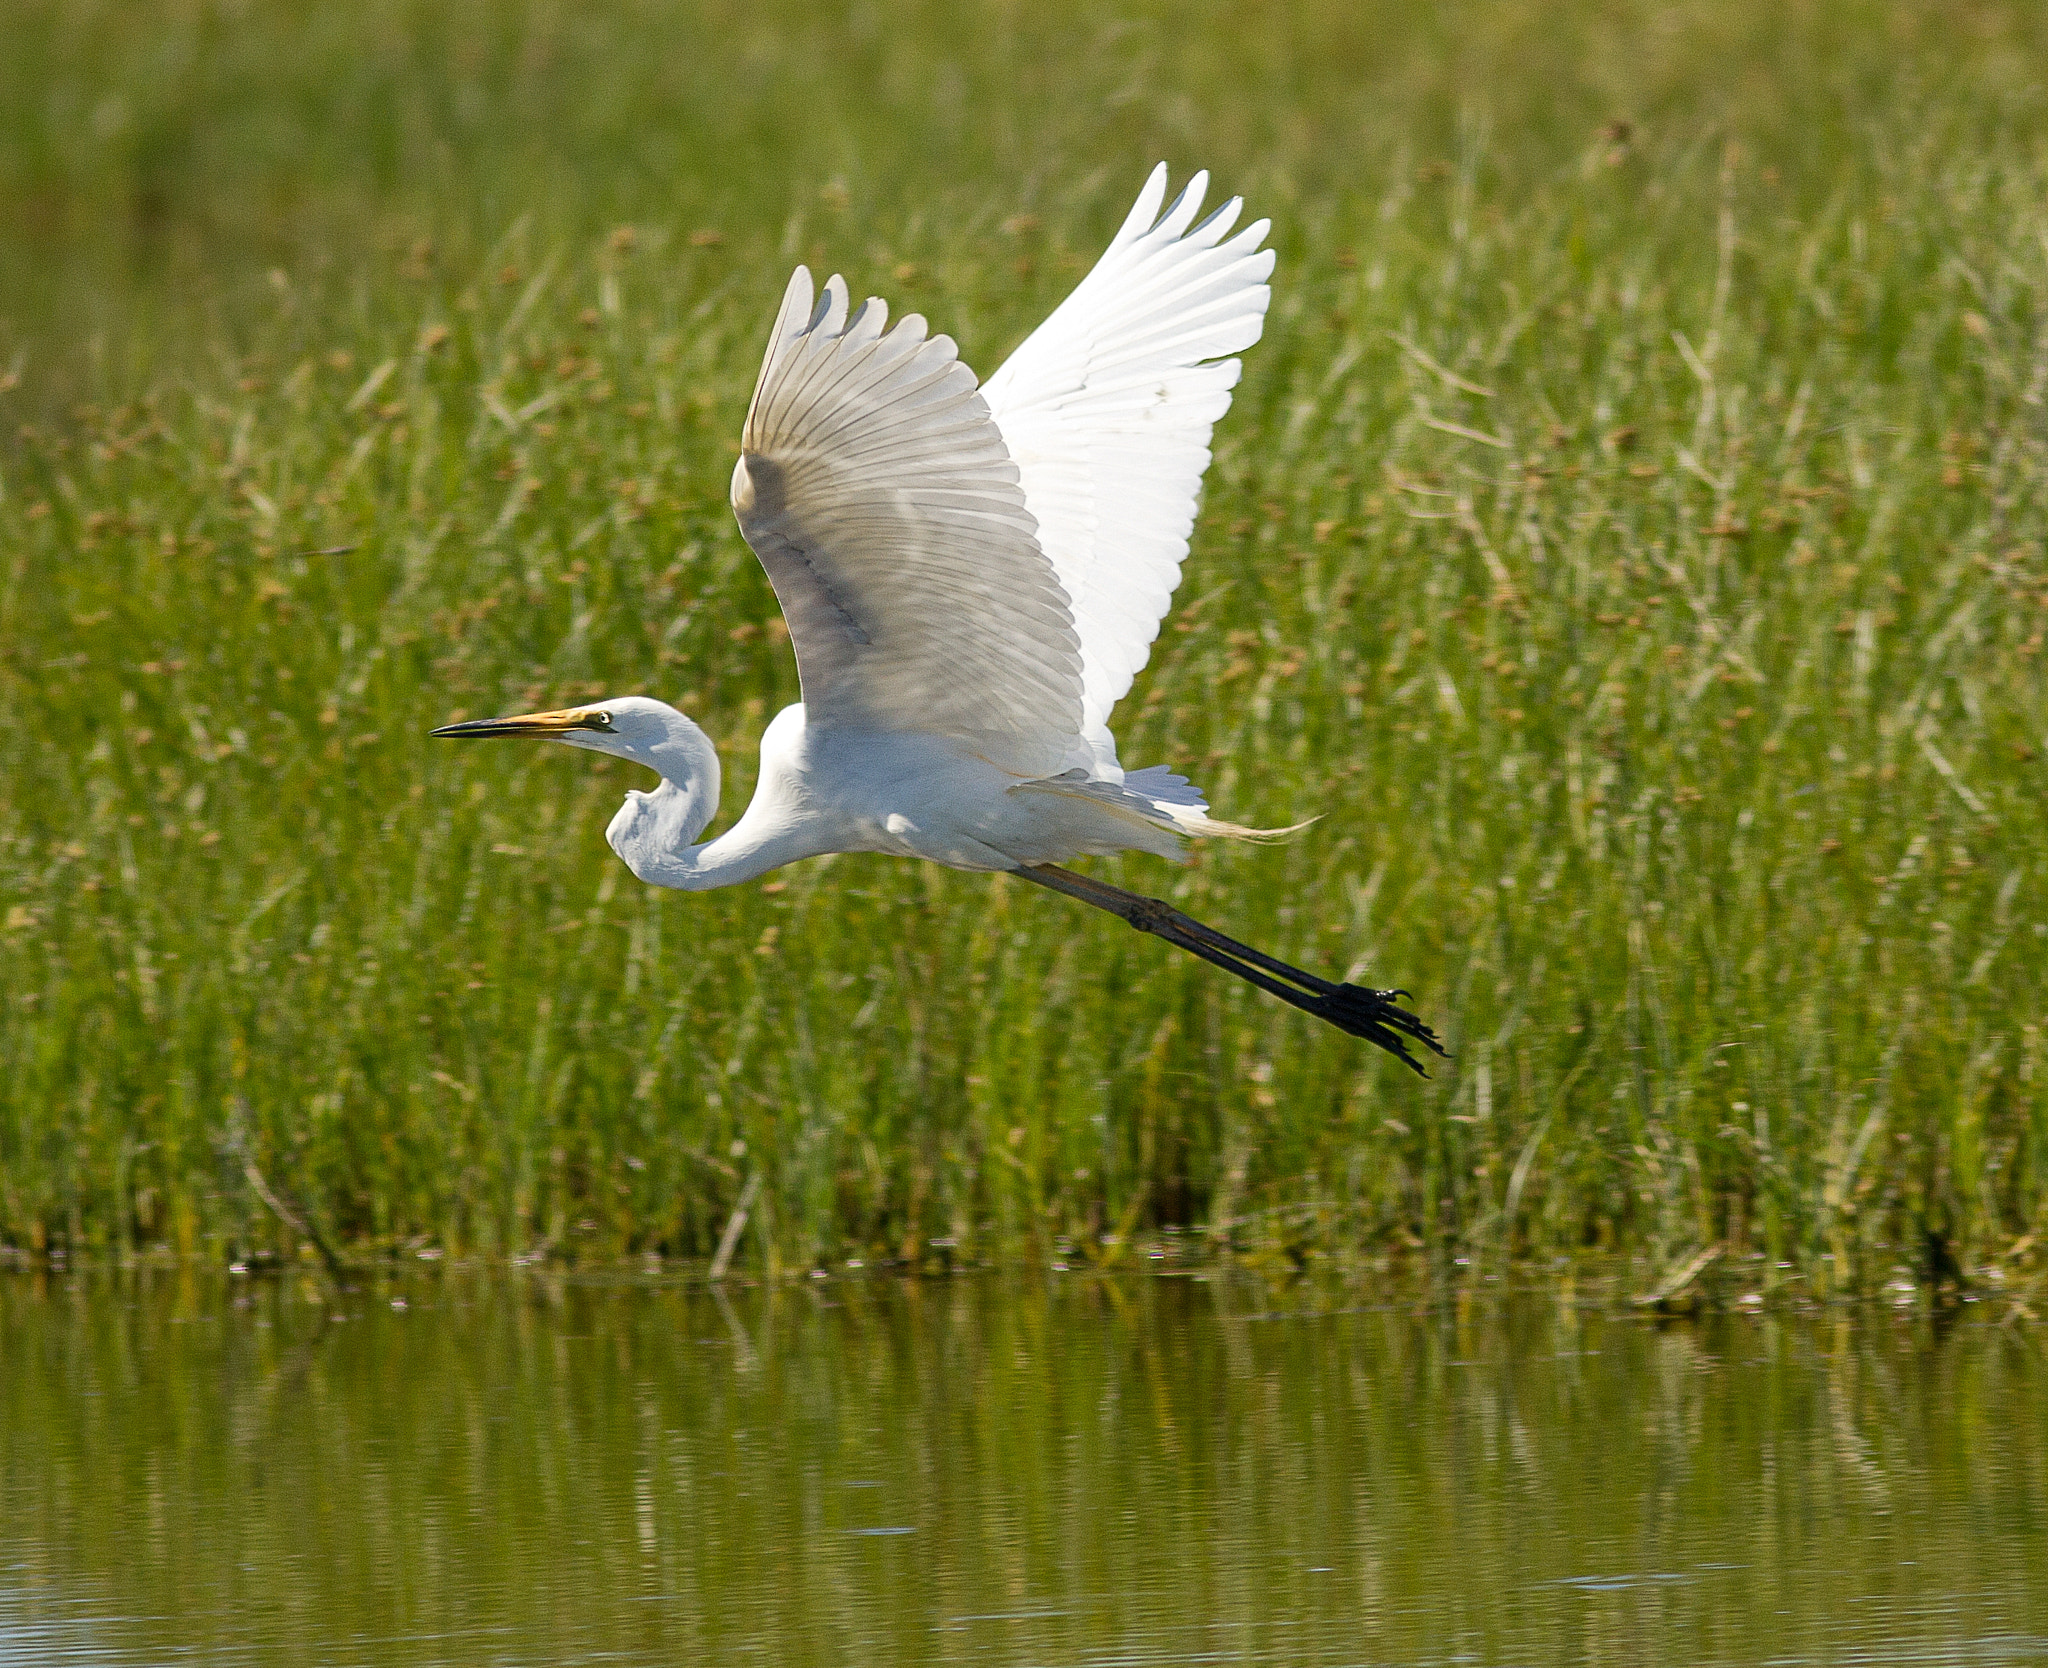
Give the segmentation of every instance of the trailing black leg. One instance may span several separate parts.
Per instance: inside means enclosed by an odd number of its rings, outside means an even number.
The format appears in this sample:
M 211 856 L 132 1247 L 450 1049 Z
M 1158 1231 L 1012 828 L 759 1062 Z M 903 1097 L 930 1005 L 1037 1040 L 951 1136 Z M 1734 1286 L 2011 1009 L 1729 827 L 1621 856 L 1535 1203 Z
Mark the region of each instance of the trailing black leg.
M 1427 1075 L 1422 1064 L 1408 1051 L 1408 1040 L 1447 1057 L 1433 1031 L 1397 1003 L 1404 991 L 1382 990 L 1326 980 L 1237 942 L 1164 903 L 1051 865 L 1020 867 L 1010 872 L 1119 916 L 1135 929 L 1156 935 L 1309 1013 L 1394 1054 L 1419 1075 Z

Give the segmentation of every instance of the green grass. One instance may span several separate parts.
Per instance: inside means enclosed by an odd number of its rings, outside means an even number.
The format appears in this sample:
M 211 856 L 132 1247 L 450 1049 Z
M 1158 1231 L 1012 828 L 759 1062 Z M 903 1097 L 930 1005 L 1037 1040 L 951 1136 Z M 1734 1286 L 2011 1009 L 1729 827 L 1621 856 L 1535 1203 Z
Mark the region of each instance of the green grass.
M 654 8 L 326 8 L 12 5 L 0 95 L 0 220 L 33 229 L 0 260 L 0 695 L 0 1241 L 76 1254 L 290 1245 L 254 1178 L 330 1243 L 706 1256 L 749 1175 L 765 1178 L 742 1258 L 790 1267 L 855 1255 L 1104 1255 L 1172 1226 L 1256 1253 L 1679 1256 L 1717 1242 L 1833 1288 L 1882 1280 L 1934 1231 L 1977 1267 L 2048 1217 L 2045 420 L 2048 385 L 2048 25 L 2032 7 L 1699 4 L 1300 9 L 1280 28 L 1259 8 Z M 725 752 L 729 819 L 751 790 L 756 736 L 797 685 L 770 593 L 724 506 L 733 443 L 786 268 L 806 258 L 932 317 L 985 373 L 1086 267 L 1156 157 L 1211 167 L 1276 220 L 1276 302 L 1224 430 L 1176 613 L 1117 724 L 1126 760 L 1185 766 L 1232 818 L 1321 821 L 1285 846 L 1098 867 L 1299 963 L 1405 985 L 1456 1053 L 1430 1082 L 1111 921 L 1010 882 L 855 856 L 702 897 L 641 889 L 600 837 L 627 769 L 561 750 L 428 744 L 438 721 L 646 689 L 690 709 Z

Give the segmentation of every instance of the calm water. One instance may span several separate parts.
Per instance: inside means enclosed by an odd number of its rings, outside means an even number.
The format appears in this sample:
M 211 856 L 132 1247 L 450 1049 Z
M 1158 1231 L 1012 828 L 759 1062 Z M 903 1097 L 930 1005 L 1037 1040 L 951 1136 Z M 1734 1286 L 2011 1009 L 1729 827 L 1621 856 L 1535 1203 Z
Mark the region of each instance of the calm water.
M 2048 1379 L 2041 1328 L 1894 1316 L 1657 1324 L 1546 1300 L 1428 1313 L 1227 1280 L 837 1282 L 719 1301 L 701 1290 L 426 1278 L 325 1304 L 276 1279 L 219 1284 L 165 1276 L 72 1280 L 0 1276 L 0 1663 L 15 1664 L 875 1664 L 2048 1663 Z

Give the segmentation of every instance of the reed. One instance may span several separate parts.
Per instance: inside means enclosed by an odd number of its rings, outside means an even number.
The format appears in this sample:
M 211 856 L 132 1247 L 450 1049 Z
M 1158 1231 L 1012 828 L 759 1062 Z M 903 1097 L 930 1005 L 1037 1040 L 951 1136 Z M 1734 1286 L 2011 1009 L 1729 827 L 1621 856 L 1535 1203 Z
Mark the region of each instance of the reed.
M 1485 1261 L 1621 1249 L 1666 1265 L 1716 1243 L 1830 1288 L 1880 1281 L 1929 1242 L 1976 1270 L 2042 1227 L 2048 1191 L 2043 490 L 2048 288 L 2041 19 L 2022 6 L 1535 6 L 1258 9 L 891 7 L 818 26 L 802 7 L 473 8 L 421 1 L 363 8 L 18 7 L 0 101 L 0 217 L 41 231 L 0 260 L 0 418 L 0 1242 L 68 1255 L 435 1246 L 459 1253 L 706 1256 L 757 1175 L 738 1265 L 1032 1255 L 1109 1258 L 1170 1228 L 1246 1255 L 1355 1256 L 1423 1246 Z M 1242 821 L 1323 820 L 1282 847 L 1099 866 L 1299 965 L 1407 987 L 1455 1052 L 1429 1082 L 1110 921 L 1008 881 L 848 856 L 702 897 L 642 890 L 601 842 L 626 769 L 563 749 L 451 749 L 422 739 L 436 722 L 647 689 L 693 712 L 725 754 L 729 817 L 750 791 L 757 733 L 797 685 L 771 593 L 724 507 L 729 462 L 775 295 L 800 257 L 931 316 L 984 372 L 1073 283 L 1156 156 L 1208 166 L 1276 219 L 1277 299 L 1218 447 L 1178 607 L 1118 725 L 1127 760 L 1180 764 Z

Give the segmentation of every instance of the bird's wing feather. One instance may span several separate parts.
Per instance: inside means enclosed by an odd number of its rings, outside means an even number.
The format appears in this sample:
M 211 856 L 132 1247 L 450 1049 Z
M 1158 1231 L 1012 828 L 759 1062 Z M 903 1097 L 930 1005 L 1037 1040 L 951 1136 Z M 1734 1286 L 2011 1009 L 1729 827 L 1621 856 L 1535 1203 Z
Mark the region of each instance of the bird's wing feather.
M 1167 175 L 1163 163 L 1154 172 L 1112 244 L 1084 280 L 988 381 L 982 393 L 1020 474 L 1025 504 L 1037 523 L 1039 540 L 1070 600 L 1083 660 L 1083 731 L 1105 769 L 1116 770 L 1108 716 L 1146 661 L 1187 553 L 1201 475 L 1209 463 L 1211 427 L 1226 411 L 1241 368 L 1234 355 L 1259 340 L 1274 252 L 1258 248 L 1270 225 L 1263 219 L 1230 237 L 1242 203 L 1236 199 L 1195 225 L 1208 177 L 1199 172 L 1161 218 Z
M 785 294 L 746 423 L 731 499 L 745 537 L 766 568 L 791 630 L 809 724 L 875 731 L 922 731 L 963 739 L 1003 768 L 1033 776 L 1063 767 L 1077 752 L 1082 698 L 1080 650 L 1066 594 L 1038 544 L 1014 463 L 956 346 L 912 314 L 885 334 L 886 306 L 871 299 L 849 318 L 845 281 L 834 275 L 814 308 L 811 275 L 799 266 Z

